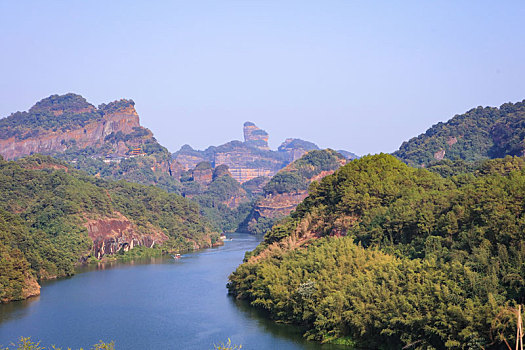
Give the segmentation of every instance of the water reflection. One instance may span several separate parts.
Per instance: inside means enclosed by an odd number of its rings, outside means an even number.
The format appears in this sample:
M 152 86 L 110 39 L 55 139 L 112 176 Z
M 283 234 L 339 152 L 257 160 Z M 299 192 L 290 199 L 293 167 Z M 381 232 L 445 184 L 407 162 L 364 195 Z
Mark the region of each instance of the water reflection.
M 0 344 L 7 344 L 22 336 L 30 336 L 41 341 L 46 346 L 53 344 L 59 347 L 85 348 L 101 340 L 115 340 L 118 349 L 213 349 L 213 344 L 229 339 L 247 349 L 342 349 L 338 347 L 307 342 L 303 338 L 301 328 L 277 324 L 266 318 L 264 314 L 227 295 L 226 285 L 229 274 L 241 263 L 246 251 L 254 249 L 261 238 L 244 234 L 233 234 L 233 241 L 225 242 L 224 246 L 187 254 L 176 260 L 170 257 L 151 257 L 124 263 L 112 262 L 82 266 L 74 277 L 43 283 L 40 298 L 0 305 Z
M 275 336 L 284 339 L 290 340 L 297 344 L 301 344 L 303 349 L 344 350 L 348 350 L 349 348 L 345 346 L 330 344 L 320 344 L 316 342 L 307 341 L 302 335 L 307 331 L 301 327 L 293 325 L 278 323 L 270 319 L 270 317 L 267 312 L 250 306 L 248 301 L 238 300 L 232 297 L 229 297 L 230 301 L 244 316 L 257 322 L 257 326 L 265 333 L 270 333 Z
M 39 302 L 41 296 L 37 296 L 26 300 L 19 301 L 15 301 L 5 304 L 0 305 L 0 326 L 4 322 L 11 320 L 21 319 L 28 316 L 31 312 L 31 305 Z

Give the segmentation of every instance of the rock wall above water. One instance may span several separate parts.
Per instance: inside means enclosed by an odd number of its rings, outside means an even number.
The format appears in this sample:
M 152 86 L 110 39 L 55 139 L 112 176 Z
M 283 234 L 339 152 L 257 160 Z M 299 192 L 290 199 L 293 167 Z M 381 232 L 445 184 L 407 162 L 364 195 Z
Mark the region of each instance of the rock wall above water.
M 89 236 L 93 242 L 93 246 L 92 253 L 95 258 L 99 259 L 106 255 L 115 254 L 121 250 L 126 251 L 132 249 L 136 246 L 145 246 L 151 248 L 155 245 L 161 244 L 169 238 L 164 233 L 158 229 L 151 227 L 148 234 L 139 234 L 134 224 L 127 218 L 119 212 L 115 212 L 114 217 L 110 217 L 87 221 L 85 225 L 88 230 Z

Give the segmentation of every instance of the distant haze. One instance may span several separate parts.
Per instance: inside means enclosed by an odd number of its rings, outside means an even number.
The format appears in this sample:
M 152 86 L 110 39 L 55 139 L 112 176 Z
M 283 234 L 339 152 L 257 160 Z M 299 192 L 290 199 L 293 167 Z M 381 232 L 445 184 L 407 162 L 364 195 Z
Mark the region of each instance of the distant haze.
M 4 117 L 18 110 L 27 110 L 37 101 L 52 94 L 79 93 L 94 105 L 126 97 L 134 100 L 143 125 L 151 129 L 159 141 L 173 152 L 185 144 L 201 149 L 235 139 L 242 140 L 242 124 L 249 119 L 270 134 L 269 145 L 274 149 L 287 137 L 298 137 L 332 149 L 344 149 L 360 154 L 395 151 L 402 142 L 424 131 L 433 124 L 480 105 L 496 106 L 525 99 L 525 1 L 403 1 L 255 1 L 0 1 L 0 116 Z

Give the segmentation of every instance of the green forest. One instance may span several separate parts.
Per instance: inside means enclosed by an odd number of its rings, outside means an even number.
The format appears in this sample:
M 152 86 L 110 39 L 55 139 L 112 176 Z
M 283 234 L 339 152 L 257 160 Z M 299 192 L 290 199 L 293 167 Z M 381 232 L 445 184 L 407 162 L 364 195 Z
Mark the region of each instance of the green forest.
M 293 194 L 307 190 L 310 183 L 323 172 L 335 170 L 345 163 L 346 159 L 339 153 L 330 149 L 323 150 L 312 150 L 282 169 L 267 182 L 263 188 L 263 196 L 267 197 L 279 194 Z M 280 220 L 283 216 L 271 217 L 263 217 L 258 214 L 257 209 L 257 198 L 253 202 L 249 214 L 239 226 L 240 230 L 256 234 L 263 234 L 269 231 L 276 222 Z
M 118 163 L 114 162 L 106 163 L 104 155 L 112 151 L 111 138 L 110 138 L 102 147 L 88 147 L 80 149 L 74 146 L 68 149 L 65 152 L 52 155 L 57 158 L 69 162 L 72 167 L 85 172 L 90 175 L 97 176 L 109 180 L 123 180 L 148 185 L 154 185 L 169 192 L 181 194 L 181 185 L 177 177 L 171 175 L 169 167 L 171 161 L 169 152 L 163 147 L 153 138 L 143 140 L 141 149 L 145 154 L 138 157 L 119 159 Z
M 441 151 L 444 158 L 452 161 L 461 160 L 473 162 L 491 158 L 502 158 L 507 155 L 516 156 L 523 156 L 525 149 L 525 101 L 514 103 L 506 103 L 498 108 L 492 107 L 477 107 L 463 114 L 455 116 L 447 122 L 440 122 L 433 126 L 424 133 L 403 143 L 394 155 L 411 165 L 420 166 L 429 166 L 438 159 L 435 154 Z
M 225 232 L 233 232 L 237 230 L 239 225 L 246 217 L 249 213 L 253 204 L 254 195 L 238 182 L 232 178 L 227 166 L 223 165 L 212 168 L 211 163 L 203 161 L 199 163 L 194 169 L 183 172 L 180 177 L 181 185 L 181 194 L 199 204 L 201 209 L 201 213 L 210 223 L 214 230 Z M 202 183 L 194 179 L 194 172 L 203 171 L 211 175 L 211 182 L 207 183 Z M 233 198 L 237 198 L 241 202 L 233 206 L 228 206 L 228 202 Z
M 343 156 L 332 150 L 329 149 L 325 150 L 313 150 L 307 153 L 291 164 L 277 173 L 263 188 L 265 195 L 295 192 L 308 189 L 308 185 L 313 177 L 319 174 L 323 171 L 331 171 L 337 169 L 345 159 Z
M 307 339 L 380 349 L 460 349 L 499 348 L 507 340 L 514 339 L 516 326 L 516 305 L 525 302 L 525 222 L 523 202 L 525 195 L 525 159 L 514 157 L 485 161 L 472 171 L 454 171 L 462 168 L 448 165 L 452 172 L 446 177 L 426 169 L 409 167 L 391 155 L 381 154 L 354 160 L 320 181 L 310 184 L 310 194 L 288 218 L 273 227 L 255 251 L 246 254 L 245 262 L 231 275 L 228 287 L 231 294 L 267 311 L 275 320 L 303 326 Z
M 147 234 L 153 229 L 160 231 L 169 238 L 162 246 L 153 249 L 182 251 L 193 249 L 194 243 L 201 247 L 208 247 L 218 239 L 218 235 L 211 232 L 208 224 L 200 214 L 198 205 L 175 194 L 170 194 L 156 187 L 128 183 L 123 181 L 113 182 L 96 178 L 68 167 L 65 163 L 49 157 L 36 155 L 15 162 L 0 160 L 0 247 L 0 301 L 20 300 L 31 281 L 73 275 L 75 264 L 91 255 L 92 242 L 85 226 L 86 221 L 115 217 L 119 213 L 130 220 L 136 233 Z
M 63 95 L 53 95 L 38 102 L 27 112 L 16 112 L 5 118 L 0 119 L 0 138 L 4 139 L 6 138 L 15 137 L 19 140 L 38 136 L 41 132 L 50 130 L 63 132 L 83 127 L 88 123 L 95 120 L 101 120 L 103 116 L 102 112 L 86 101 L 82 96 L 71 93 Z

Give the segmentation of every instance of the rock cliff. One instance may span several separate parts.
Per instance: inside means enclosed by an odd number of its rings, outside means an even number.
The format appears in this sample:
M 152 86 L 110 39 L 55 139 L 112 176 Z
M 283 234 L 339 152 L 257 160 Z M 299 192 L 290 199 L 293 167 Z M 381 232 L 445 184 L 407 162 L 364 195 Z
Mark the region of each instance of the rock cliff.
M 20 113 L 16 113 L 0 121 L 0 128 L 5 129 L 3 134 L 9 134 L 9 130 L 20 130 L 8 138 L 0 139 L 0 154 L 6 159 L 14 159 L 36 153 L 51 154 L 62 152 L 73 146 L 79 149 L 84 149 L 88 147 L 101 147 L 105 142 L 107 137 L 112 134 L 122 133 L 124 135 L 133 133 L 139 129 L 143 134 L 142 139 L 152 137 L 152 132 L 140 126 L 139 119 L 132 100 L 121 100 L 102 106 L 98 109 L 91 105 L 81 108 L 68 108 L 67 104 L 61 107 L 57 104 L 47 108 L 38 107 L 46 101 L 42 100 L 29 110 L 29 116 L 38 119 L 39 123 L 28 124 L 26 128 L 36 128 L 37 132 L 33 129 L 30 133 L 19 127 L 6 126 L 7 122 L 20 116 Z M 46 120 L 61 116 L 82 116 L 88 113 L 100 116 L 95 118 L 87 118 L 82 123 L 72 124 L 58 125 L 52 128 L 46 128 Z M 121 140 L 117 140 L 113 145 L 113 155 L 124 156 L 128 154 L 129 150 L 128 146 L 136 146 L 137 142 L 129 144 Z
M 82 96 L 70 93 L 65 95 L 53 95 L 38 102 L 26 112 L 17 112 L 0 120 L 0 155 L 7 159 L 15 159 L 36 153 L 52 155 L 69 162 L 77 168 L 88 172 L 89 174 L 112 179 L 124 179 L 140 183 L 157 185 L 171 192 L 179 192 L 180 184 L 178 180 L 183 169 L 179 163 L 171 159 L 170 153 L 155 140 L 151 131 L 141 126 L 138 115 L 135 109 L 133 100 L 123 99 L 96 107 L 86 101 Z
M 269 150 L 268 141 L 269 136 L 267 132 L 257 127 L 254 123 L 250 122 L 245 122 L 243 128 L 244 138 L 244 142 L 250 144 L 257 148 L 265 150 Z
M 194 150 L 190 145 L 185 145 L 178 151 L 174 153 L 173 158 L 180 164 L 183 169 L 188 170 L 195 168 L 201 162 L 208 162 L 214 167 L 224 165 L 228 167 L 232 177 L 240 183 L 244 183 L 259 177 L 270 178 L 287 165 L 297 160 L 310 151 L 320 149 L 314 143 L 295 138 L 288 138 L 278 147 L 277 151 L 270 150 L 268 144 L 269 136 L 267 132 L 259 128 L 253 122 L 245 122 L 243 128 L 244 142 L 238 141 L 231 141 L 219 146 L 211 146 L 203 151 Z M 355 154 L 345 151 L 340 151 L 349 159 L 356 158 Z
M 23 299 L 40 293 L 37 281 L 72 275 L 76 262 L 125 252 L 137 246 L 156 248 L 162 244 L 162 251 L 186 251 L 203 247 L 209 247 L 219 239 L 218 234 L 211 231 L 208 221 L 203 218 L 196 204 L 176 194 L 168 193 L 158 188 L 120 181 L 116 182 L 96 179 L 69 166 L 66 162 L 42 155 L 35 155 L 14 161 L 6 161 L 0 156 L 0 232 L 0 302 Z M 141 249 L 131 254 L 139 255 L 146 250 Z M 162 252 L 159 248 L 155 254 Z
M 145 246 L 152 249 L 155 245 L 159 245 L 166 241 L 168 238 L 163 232 L 153 226 L 149 227 L 148 234 L 142 234 L 138 232 L 136 226 L 126 217 L 119 212 L 115 212 L 113 217 L 107 217 L 94 220 L 89 220 L 84 224 L 88 231 L 89 237 L 93 242 L 92 254 L 95 258 L 99 259 L 106 255 L 115 254 L 121 250 L 126 251 L 132 249 L 136 246 Z

